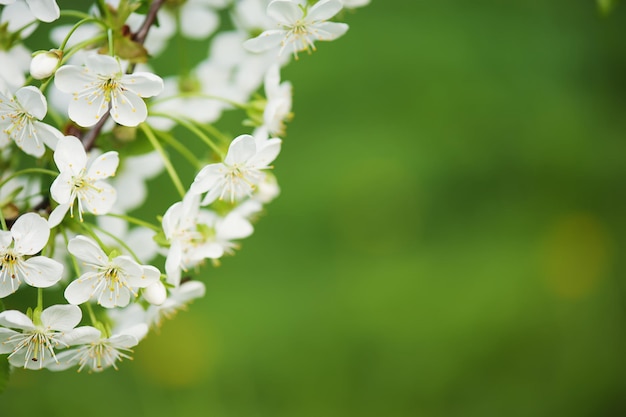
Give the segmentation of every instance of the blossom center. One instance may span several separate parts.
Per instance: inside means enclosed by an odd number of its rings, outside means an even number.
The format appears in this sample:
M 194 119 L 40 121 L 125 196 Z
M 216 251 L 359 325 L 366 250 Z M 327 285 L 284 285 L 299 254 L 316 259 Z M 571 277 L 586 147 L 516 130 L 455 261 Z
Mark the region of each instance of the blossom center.
M 13 279 L 16 279 L 20 261 L 21 261 L 21 257 L 12 250 L 8 248 L 5 253 L 0 257 L 0 277 L 3 277 L 2 282 L 5 276 L 9 276 Z
M 8 341 L 16 344 L 9 358 L 15 355 L 19 352 L 25 350 L 24 355 L 24 366 L 26 367 L 29 362 L 39 362 L 39 368 L 42 368 L 47 352 L 57 362 L 54 351 L 54 347 L 60 343 L 55 338 L 55 332 L 48 332 L 41 328 L 37 328 L 34 330 L 23 333 L 19 333 L 10 337 Z

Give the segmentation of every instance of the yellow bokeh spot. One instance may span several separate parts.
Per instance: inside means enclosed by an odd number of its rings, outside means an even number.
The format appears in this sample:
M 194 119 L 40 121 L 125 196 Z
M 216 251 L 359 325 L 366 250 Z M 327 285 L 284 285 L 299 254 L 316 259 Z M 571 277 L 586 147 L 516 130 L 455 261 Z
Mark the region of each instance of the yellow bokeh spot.
M 542 250 L 542 272 L 550 289 L 560 297 L 571 299 L 579 299 L 590 293 L 607 274 L 611 263 L 611 243 L 609 235 L 606 229 L 599 219 L 590 214 L 583 213 L 567 214 L 557 219 L 546 236 Z
M 214 366 L 216 357 L 216 341 L 212 330 L 204 318 L 197 317 L 189 312 L 180 312 L 171 320 L 165 320 L 162 326 L 158 332 L 151 332 L 148 337 L 136 347 L 134 357 L 140 377 L 152 383 L 171 388 L 179 388 L 191 386 L 206 379 L 210 374 Z

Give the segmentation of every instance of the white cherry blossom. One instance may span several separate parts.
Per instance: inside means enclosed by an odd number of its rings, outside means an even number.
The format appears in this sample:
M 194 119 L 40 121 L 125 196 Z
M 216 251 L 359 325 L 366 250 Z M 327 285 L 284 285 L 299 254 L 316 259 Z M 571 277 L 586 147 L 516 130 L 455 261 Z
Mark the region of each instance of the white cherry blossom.
M 51 213 L 49 221 L 52 228 L 60 223 L 69 209 L 73 216 L 74 201 L 78 201 L 79 216 L 82 221 L 82 213 L 86 211 L 96 214 L 105 214 L 109 212 L 117 198 L 115 188 L 101 180 L 114 175 L 119 163 L 118 153 L 114 151 L 107 152 L 99 156 L 88 166 L 86 153 L 80 140 L 72 136 L 66 136 L 60 140 L 54 153 L 54 160 L 60 172 L 59 176 L 53 182 L 50 189 L 52 198 L 60 205 Z
M 55 0 L 17 0 L 17 3 L 25 2 L 33 16 L 39 20 L 45 22 L 51 22 L 58 19 L 60 16 L 60 9 Z M 0 5 L 8 5 L 16 3 L 16 0 L 0 0 Z
M 48 222 L 36 213 L 25 213 L 17 219 L 10 231 L 0 231 L 0 299 L 15 292 L 23 281 L 32 286 L 40 288 L 50 287 L 60 281 L 63 271 L 63 265 L 56 261 L 44 256 L 33 256 L 40 252 L 47 243 L 50 233 Z
M 263 179 L 265 175 L 263 171 L 271 168 L 270 164 L 278 156 L 281 146 L 281 140 L 277 138 L 268 139 L 260 145 L 252 135 L 241 135 L 233 140 L 223 162 L 206 165 L 196 176 L 190 188 L 190 194 L 206 194 L 201 205 L 207 205 L 218 199 L 226 198 L 232 202 L 240 200 L 244 197 L 250 196 L 258 185 Z
M 179 286 L 181 279 L 181 271 L 186 271 L 207 259 L 218 259 L 235 247 L 232 241 L 250 236 L 253 232 L 253 228 L 249 221 L 235 212 L 231 212 L 225 217 L 218 216 L 215 212 L 199 209 L 199 196 L 188 196 L 181 202 L 175 203 L 166 211 L 162 222 L 165 236 L 170 243 L 165 266 L 167 277 L 167 282 L 175 286 Z
M 188 304 L 194 299 L 204 297 L 206 290 L 205 285 L 200 281 L 187 281 L 174 288 L 170 289 L 170 293 L 166 300 L 161 305 L 151 305 L 146 312 L 146 318 L 150 325 L 156 327 L 160 327 L 164 319 L 172 319 L 178 311 L 185 309 Z
M 158 269 L 149 265 L 140 265 L 129 256 L 123 255 L 111 258 L 92 240 L 83 236 L 77 236 L 68 243 L 68 251 L 80 261 L 89 270 L 69 284 L 64 293 L 66 299 L 72 304 L 81 304 L 91 299 L 106 308 L 123 307 L 129 304 L 131 296 L 136 297 L 138 288 L 144 288 L 159 280 L 160 274 Z
M 280 28 L 267 30 L 256 37 L 248 40 L 244 43 L 244 47 L 253 52 L 262 52 L 279 47 L 278 55 L 282 56 L 285 52 L 294 54 L 296 60 L 298 52 L 315 50 L 315 41 L 331 41 L 343 35 L 348 29 L 348 24 L 326 21 L 338 13 L 343 7 L 339 0 L 321 0 L 311 7 L 292 0 L 274 0 L 267 6 L 267 14 L 277 22 Z
M 11 140 L 26 153 L 39 158 L 44 154 L 45 149 L 44 144 L 54 150 L 58 141 L 64 135 L 55 128 L 41 121 L 47 113 L 47 103 L 45 97 L 40 90 L 32 86 L 28 86 L 18 89 L 14 96 L 8 96 L 0 92 L 0 148 L 5 147 Z
M 274 65 L 268 69 L 265 79 L 264 87 L 267 100 L 263 115 L 263 124 L 261 128 L 270 135 L 275 135 L 280 136 L 285 134 L 285 126 L 284 122 L 291 119 L 292 115 L 291 111 L 292 107 L 292 84 L 287 81 L 280 83 L 280 69 L 278 65 Z
M 65 65 L 58 69 L 55 75 L 55 84 L 58 89 L 73 96 L 68 109 L 68 114 L 71 120 L 84 127 L 94 126 L 102 116 L 109 112 L 114 121 L 125 126 L 136 126 L 146 120 L 147 114 L 147 106 L 141 97 L 151 97 L 159 94 L 163 88 L 163 82 L 161 78 L 154 74 L 146 72 L 138 72 L 131 74 L 125 74 L 118 60 L 110 56 L 96 54 L 85 57 L 85 66 Z
M 100 372 L 110 367 L 118 370 L 117 363 L 124 359 L 131 359 L 132 348 L 138 344 L 148 331 L 148 326 L 145 324 L 138 324 L 133 327 L 120 332 L 114 331 L 112 335 L 108 337 L 99 330 L 93 327 L 89 327 L 89 332 L 72 341 L 72 345 L 77 345 L 74 348 L 65 350 L 56 355 L 59 364 L 53 364 L 47 367 L 55 371 L 65 370 L 74 366 L 78 366 L 78 372 L 86 368 L 91 372 Z
M 84 330 L 84 328 L 76 328 L 82 317 L 80 307 L 72 305 L 53 305 L 41 311 L 40 315 L 35 311 L 34 315 L 39 317 L 32 318 L 17 310 L 8 310 L 0 313 L 0 330 L 0 354 L 10 353 L 9 360 L 11 365 L 28 369 L 41 369 L 57 362 L 55 350 L 58 346 L 67 347 L 73 343 Z M 18 329 L 22 331 L 20 332 L 11 329 Z

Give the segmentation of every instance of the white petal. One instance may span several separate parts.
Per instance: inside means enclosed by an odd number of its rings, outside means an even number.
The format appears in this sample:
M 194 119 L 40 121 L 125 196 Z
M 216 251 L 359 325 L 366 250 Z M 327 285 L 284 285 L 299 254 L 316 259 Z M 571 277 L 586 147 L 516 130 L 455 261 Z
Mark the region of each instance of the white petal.
M 216 226 L 216 232 L 219 238 L 222 238 L 226 240 L 241 239 L 250 236 L 253 232 L 253 228 L 249 221 L 236 214 L 232 214 L 227 216 L 220 222 Z
M 181 12 L 182 32 L 184 36 L 188 38 L 201 40 L 206 38 L 216 30 L 219 24 L 219 19 L 218 14 L 205 7 L 192 7 L 195 5 L 186 5 L 186 7 L 182 7 Z
M 68 251 L 74 256 L 88 264 L 100 266 L 105 266 L 108 260 L 107 256 L 97 243 L 85 236 L 79 235 L 68 242 Z
M 85 66 L 91 71 L 97 74 L 107 76 L 111 76 L 116 75 L 122 72 L 121 69 L 120 64 L 114 57 L 107 55 L 97 54 L 93 54 L 88 56 L 85 60 Z
M 206 192 L 215 186 L 218 181 L 224 177 L 224 172 L 226 172 L 226 168 L 224 164 L 220 163 L 215 163 L 204 166 L 196 176 L 189 190 L 191 194 L 200 194 Z
M 15 242 L 15 250 L 24 255 L 32 255 L 38 253 L 44 247 L 48 240 L 50 233 L 48 222 L 38 214 L 34 213 L 26 213 L 18 218 L 11 229 L 11 233 Z
M 264 52 L 276 47 L 278 47 L 285 38 L 288 32 L 284 30 L 267 30 L 262 33 L 256 37 L 245 41 L 243 45 L 245 49 L 251 52 L 258 53 Z
M 110 151 L 101 155 L 93 161 L 87 173 L 87 177 L 91 180 L 97 180 L 107 178 L 115 175 L 115 173 L 119 164 L 119 157 L 117 151 Z
M 47 104 L 45 98 L 39 89 L 33 86 L 29 86 L 19 89 L 15 94 L 15 95 L 20 104 L 33 116 L 40 120 L 44 118 L 47 112 Z
M 10 231 L 4 231 L 0 230 L 0 251 L 3 251 L 11 245 L 13 239 L 12 235 Z
M 64 267 L 61 263 L 52 259 L 42 256 L 38 256 L 27 259 L 23 264 L 24 276 L 24 281 L 30 285 L 39 288 L 47 288 L 57 283 L 61 278 L 63 273 Z
M 319 21 L 325 21 L 331 18 L 337 14 L 343 7 L 342 3 L 338 0 L 321 0 L 309 9 L 307 15 L 306 19 L 310 22 Z
M 260 169 L 263 168 L 268 167 L 269 164 L 273 162 L 280 152 L 281 146 L 282 141 L 278 138 L 274 138 L 266 141 L 264 145 L 258 151 L 250 160 L 249 163 L 250 165 Z
M 57 20 L 60 16 L 60 10 L 55 0 L 26 0 L 32 14 L 39 20 L 45 22 L 51 22 Z
M 269 16 L 284 26 L 292 26 L 296 21 L 302 17 L 302 10 L 298 6 L 298 4 L 288 0 L 274 0 L 267 6 L 267 15 Z
M 15 310 L 7 310 L 0 313 L 0 326 L 12 328 L 16 328 L 22 330 L 34 330 L 35 327 L 31 319 L 23 313 L 19 311 Z
M 81 304 L 89 300 L 94 295 L 94 291 L 99 279 L 102 277 L 97 273 L 86 273 L 77 279 L 71 282 L 65 289 L 64 294 L 65 299 L 70 303 L 76 305 Z
M 254 137 L 246 134 L 247 135 L 241 135 L 234 139 L 230 145 L 224 163 L 227 165 L 231 165 L 244 163 L 256 153 L 256 143 Z
M 69 210 L 71 204 L 61 204 L 55 208 L 51 213 L 48 220 L 48 224 L 50 228 L 53 228 L 60 224 Z
M 122 78 L 122 83 L 123 87 L 135 93 L 141 97 L 152 97 L 158 95 L 163 91 L 164 85 L 162 78 L 154 74 L 146 72 L 137 72 L 137 73 L 126 75 Z
M 82 326 L 66 333 L 60 338 L 63 343 L 70 346 L 82 344 L 86 344 L 98 342 L 101 338 L 101 334 L 100 330 L 90 326 Z M 60 359 L 57 354 L 57 358 L 60 362 Z
M 73 201 L 72 196 L 73 198 L 72 192 L 74 188 L 72 180 L 73 174 L 69 171 L 63 171 L 60 175 L 56 177 L 52 184 L 50 189 L 51 193 L 52 199 L 61 205 L 67 205 L 67 210 L 69 207 Z M 63 212 L 63 217 L 67 211 Z
M 37 133 L 37 138 L 43 142 L 47 146 L 54 151 L 58 142 L 62 137 L 63 139 L 63 134 L 57 129 L 45 123 L 36 121 L 33 124 Z
M 82 313 L 79 307 L 74 305 L 54 305 L 42 311 L 41 318 L 42 323 L 46 328 L 61 331 L 67 331 L 73 329 L 80 321 L 82 317 Z
M 85 206 L 86 210 L 96 215 L 106 214 L 110 212 L 116 200 L 116 190 L 110 185 L 101 181 L 99 181 L 94 184 L 95 189 L 90 189 L 81 195 L 81 200 Z
M 68 110 L 68 115 L 72 121 L 83 127 L 90 127 L 96 124 L 101 118 L 105 114 L 109 111 L 109 103 L 106 99 L 106 96 L 101 92 L 81 99 L 74 99 L 70 102 Z
M 129 91 L 119 91 L 118 95 L 114 95 L 111 101 L 111 108 L 110 113 L 113 120 L 122 125 L 131 127 L 136 126 L 145 121 L 147 117 L 147 108 L 143 99 L 133 92 Z
M 142 294 L 145 300 L 154 305 L 161 305 L 166 300 L 167 296 L 167 292 L 165 287 L 162 282 L 158 281 L 150 285 L 145 288 Z
M 67 136 L 61 138 L 57 144 L 57 148 L 54 153 L 54 160 L 60 172 L 68 171 L 75 175 L 79 173 L 85 167 L 87 159 L 85 150 L 81 141 L 77 138 L 73 136 Z
M 13 351 L 15 343 L 8 340 L 19 333 L 15 331 L 10 329 L 0 327 L 0 354 L 5 354 L 10 353 Z
M 338 38 L 347 32 L 349 28 L 348 24 L 343 23 L 331 22 L 324 22 L 316 25 L 316 31 L 315 35 L 319 40 L 326 41 L 330 41 Z

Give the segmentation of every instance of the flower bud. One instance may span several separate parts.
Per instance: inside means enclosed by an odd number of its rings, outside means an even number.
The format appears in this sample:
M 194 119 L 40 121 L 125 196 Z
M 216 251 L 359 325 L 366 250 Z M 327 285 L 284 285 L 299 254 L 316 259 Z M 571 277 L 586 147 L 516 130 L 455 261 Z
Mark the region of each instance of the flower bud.
M 144 289 L 143 294 L 144 299 L 151 304 L 156 305 L 160 305 L 164 303 L 167 298 L 167 292 L 165 287 L 162 282 L 158 281 L 150 285 Z
M 53 75 L 62 57 L 62 51 L 58 50 L 52 50 L 48 51 L 40 51 L 35 53 L 30 64 L 30 73 L 32 77 L 39 80 L 47 78 Z

